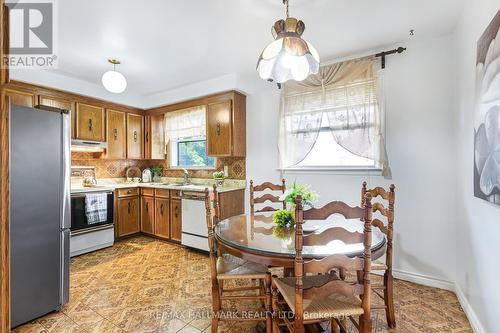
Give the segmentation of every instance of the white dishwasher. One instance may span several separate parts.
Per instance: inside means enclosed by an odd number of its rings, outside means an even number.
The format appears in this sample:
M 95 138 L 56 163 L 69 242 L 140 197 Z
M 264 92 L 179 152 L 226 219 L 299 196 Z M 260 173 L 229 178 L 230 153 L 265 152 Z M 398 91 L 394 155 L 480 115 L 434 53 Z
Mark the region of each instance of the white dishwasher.
M 181 196 L 182 200 L 182 236 L 181 243 L 185 246 L 209 252 L 208 243 L 208 236 L 206 220 L 205 193 L 203 192 L 193 192 L 183 191 Z

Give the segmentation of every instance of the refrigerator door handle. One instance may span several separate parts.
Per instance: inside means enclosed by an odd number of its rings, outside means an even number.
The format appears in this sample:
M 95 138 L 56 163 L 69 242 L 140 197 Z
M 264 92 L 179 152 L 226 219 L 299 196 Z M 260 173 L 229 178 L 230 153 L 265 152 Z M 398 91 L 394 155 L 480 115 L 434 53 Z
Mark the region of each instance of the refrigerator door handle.
M 71 144 L 70 137 L 70 117 L 68 113 L 61 113 L 62 117 L 62 160 L 63 164 L 62 171 L 62 196 L 61 229 L 71 228 L 71 210 L 70 206 L 71 202 L 70 189 L 71 158 L 70 151 Z
M 60 289 L 61 287 L 60 294 L 60 305 L 61 307 L 69 302 L 70 265 L 70 245 L 71 231 L 68 229 L 66 229 L 61 232 L 61 278 Z

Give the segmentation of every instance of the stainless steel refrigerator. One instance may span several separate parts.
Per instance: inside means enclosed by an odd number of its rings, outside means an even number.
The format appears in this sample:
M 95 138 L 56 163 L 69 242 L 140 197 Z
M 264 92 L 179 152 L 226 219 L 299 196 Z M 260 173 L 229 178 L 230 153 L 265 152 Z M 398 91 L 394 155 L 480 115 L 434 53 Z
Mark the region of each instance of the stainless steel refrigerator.
M 47 107 L 39 109 L 17 106 L 11 106 L 10 118 L 10 218 L 11 264 L 11 323 L 14 327 L 61 308 L 69 299 L 69 269 L 70 213 L 70 121 L 68 111 Z

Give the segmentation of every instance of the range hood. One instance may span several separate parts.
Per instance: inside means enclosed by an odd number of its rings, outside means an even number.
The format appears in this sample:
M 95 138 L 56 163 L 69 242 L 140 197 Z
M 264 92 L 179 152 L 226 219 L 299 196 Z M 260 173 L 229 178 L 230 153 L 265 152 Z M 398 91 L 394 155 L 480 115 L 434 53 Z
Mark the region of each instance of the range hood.
M 78 152 L 103 152 L 106 148 L 107 150 L 107 143 L 105 142 L 94 141 L 84 140 L 72 140 L 71 143 L 71 151 Z

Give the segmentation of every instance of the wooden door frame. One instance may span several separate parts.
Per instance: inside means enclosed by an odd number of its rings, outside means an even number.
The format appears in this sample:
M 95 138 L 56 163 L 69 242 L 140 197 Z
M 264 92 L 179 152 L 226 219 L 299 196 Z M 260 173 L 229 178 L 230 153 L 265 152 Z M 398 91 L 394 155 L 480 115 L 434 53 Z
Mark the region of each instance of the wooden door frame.
M 10 332 L 10 259 L 9 228 L 9 135 L 9 101 L 4 92 L 5 85 L 8 81 L 8 69 L 1 69 L 0 82 L 1 87 L 0 102 L 0 332 Z M 8 34 L 8 11 L 5 5 L 4 0 L 0 0 L 0 61 L 3 61 L 4 57 L 8 52 L 9 45 Z

